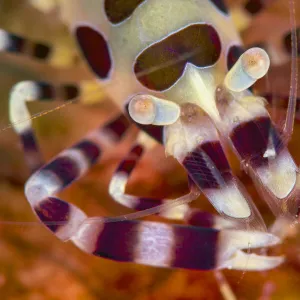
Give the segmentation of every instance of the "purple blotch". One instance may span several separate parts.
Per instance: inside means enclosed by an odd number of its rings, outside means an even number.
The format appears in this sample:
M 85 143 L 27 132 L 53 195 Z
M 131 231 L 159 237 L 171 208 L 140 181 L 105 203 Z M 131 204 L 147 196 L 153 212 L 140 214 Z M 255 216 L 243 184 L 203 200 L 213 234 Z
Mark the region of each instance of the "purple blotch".
M 279 133 L 273 125 L 269 117 L 265 116 L 266 117 L 259 117 L 247 122 L 241 124 L 234 128 L 230 136 L 232 142 L 237 151 L 243 160 L 257 167 L 268 163 L 268 157 L 264 157 L 264 155 L 269 146 L 274 147 L 275 152 L 277 155 L 284 146 Z
M 89 26 L 80 26 L 76 28 L 75 35 L 81 50 L 89 65 L 96 75 L 101 79 L 107 79 L 112 66 L 112 61 L 109 50 L 109 46 L 107 42 L 101 33 Z
M 202 68 L 208 67 L 214 65 L 219 59 L 221 52 L 221 42 L 218 34 L 213 26 L 206 24 L 193 24 L 172 34 L 160 41 L 146 48 L 142 53 L 138 55 L 134 64 L 134 71 L 137 78 L 141 84 L 149 89 L 157 91 L 163 91 L 173 86 L 180 78 L 183 74 L 187 63 L 191 63 L 197 67 Z

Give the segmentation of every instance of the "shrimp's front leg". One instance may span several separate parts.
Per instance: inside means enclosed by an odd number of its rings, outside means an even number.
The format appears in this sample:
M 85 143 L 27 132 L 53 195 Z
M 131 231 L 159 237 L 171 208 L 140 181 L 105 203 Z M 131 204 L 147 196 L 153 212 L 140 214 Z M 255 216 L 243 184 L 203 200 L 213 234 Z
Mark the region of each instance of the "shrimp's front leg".
M 154 124 L 158 114 L 164 122 L 160 121 L 162 125 L 165 125 L 164 132 L 164 140 L 166 148 L 166 152 L 174 156 L 183 166 L 191 179 L 195 184 L 207 197 L 219 213 L 224 217 L 230 220 L 239 220 L 239 225 L 243 228 L 250 226 L 250 228 L 260 230 L 267 230 L 259 213 L 248 194 L 242 187 L 231 171 L 217 132 L 211 120 L 201 110 L 198 106 L 191 104 L 185 104 L 180 107 L 180 115 L 174 112 L 175 107 L 177 108 L 177 104 L 172 103 L 171 107 L 165 103 L 170 101 L 153 97 L 149 95 L 136 95 L 130 102 L 129 107 L 133 107 L 129 111 L 130 116 L 138 121 L 136 106 L 137 101 L 147 104 L 150 98 L 155 103 L 160 103 L 159 109 L 156 109 L 160 112 L 155 114 L 148 119 Z M 139 123 L 140 126 L 144 125 Z
M 280 240 L 273 235 L 267 233 L 230 230 L 225 229 L 219 230 L 208 228 L 189 226 L 172 225 L 161 223 L 133 221 L 119 221 L 91 220 L 87 219 L 80 227 L 76 234 L 72 237 L 72 241 L 80 248 L 88 253 L 122 262 L 133 262 L 153 266 L 199 270 L 209 270 L 229 268 L 229 269 L 248 270 L 265 270 L 273 268 L 282 263 L 283 257 L 270 257 L 244 253 L 242 249 L 256 248 L 276 245 Z
M 293 199 L 296 195 L 297 190 L 296 186 L 298 169 L 286 146 L 288 140 L 293 128 L 293 118 L 296 105 L 296 97 L 291 97 L 292 101 L 288 107 L 287 119 L 283 130 L 279 131 L 273 123 L 265 107 L 265 102 L 263 98 L 252 95 L 250 91 L 246 90 L 259 78 L 265 75 L 268 69 L 269 63 L 268 57 L 264 50 L 258 48 L 254 48 L 245 52 L 238 60 L 227 75 L 224 82 L 224 86 L 218 87 L 216 95 L 218 108 L 222 119 L 222 127 L 219 129 L 224 136 L 229 136 L 233 148 L 240 159 L 245 170 L 249 172 L 257 186 L 263 197 L 268 203 L 271 209 L 277 217 L 283 213 L 295 216 L 297 207 L 297 203 Z

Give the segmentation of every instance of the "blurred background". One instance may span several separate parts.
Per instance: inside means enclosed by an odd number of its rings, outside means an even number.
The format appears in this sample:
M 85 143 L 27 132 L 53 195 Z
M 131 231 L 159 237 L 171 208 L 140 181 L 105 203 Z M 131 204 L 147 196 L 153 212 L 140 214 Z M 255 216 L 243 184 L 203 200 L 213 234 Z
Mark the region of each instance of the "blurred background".
M 137 300 L 172 299 L 180 300 L 203 299 L 223 299 L 220 293 L 213 273 L 181 270 L 169 270 L 129 264 L 118 263 L 85 254 L 70 243 L 62 243 L 43 227 L 38 224 L 25 224 L 36 220 L 23 194 L 23 187 L 29 175 L 23 156 L 18 138 L 9 125 L 8 116 L 8 96 L 10 88 L 19 81 L 30 79 L 37 80 L 49 80 L 55 82 L 70 82 L 93 78 L 79 54 L 65 24 L 69 16 L 68 5 L 60 6 L 61 2 L 73 3 L 77 0 L 0 0 L 0 28 L 38 40 L 66 48 L 65 64 L 72 63 L 72 67 L 66 68 L 51 67 L 39 62 L 5 53 L 0 53 L 0 264 L 0 300 L 43 300 L 78 299 L 86 300 L 103 299 L 122 300 L 132 299 Z M 100 103 L 89 105 L 70 104 L 55 110 L 57 103 L 31 103 L 29 106 L 31 114 L 51 110 L 53 111 L 34 120 L 34 125 L 44 156 L 48 160 L 81 138 L 90 130 L 102 124 L 118 111 L 111 102 L 101 91 L 93 98 Z M 300 299 L 300 235 L 289 239 L 274 251 L 285 254 L 287 258 L 286 262 L 276 270 L 261 273 L 229 271 L 224 272 L 238 299 L 264 299 L 263 291 L 273 299 Z M 84 178 L 74 184 L 61 194 L 61 198 L 79 205 L 89 216 L 115 216 L 131 212 L 111 201 L 107 190 L 110 178 L 115 168 L 132 143 L 134 137 L 130 134 L 118 147 L 106 154 L 100 164 L 96 165 Z M 166 158 L 163 147 L 157 146 L 154 152 L 145 156 L 130 180 L 128 191 L 138 195 L 160 196 L 168 198 L 178 196 L 187 191 L 186 175 L 171 157 Z M 241 33 L 246 44 L 252 44 L 275 37 L 285 28 L 289 27 L 288 0 L 278 0 L 252 22 L 251 26 Z M 258 83 L 257 90 L 286 95 L 289 90 L 290 63 L 286 62 L 283 66 L 273 66 L 267 78 Z M 248 176 L 240 170 L 239 164 L 231 154 L 231 163 L 236 173 L 249 190 L 268 224 L 274 221 L 272 214 L 256 193 Z M 300 127 L 297 123 L 294 134 L 289 147 L 297 163 L 300 164 Z M 214 211 L 205 198 L 200 197 L 194 206 L 209 211 Z M 279 121 L 285 111 L 271 109 L 271 113 L 275 113 Z M 232 0 L 227 3 L 235 7 L 244 1 Z M 300 5 L 297 6 L 296 19 L 300 24 Z M 149 220 L 156 220 L 152 215 Z

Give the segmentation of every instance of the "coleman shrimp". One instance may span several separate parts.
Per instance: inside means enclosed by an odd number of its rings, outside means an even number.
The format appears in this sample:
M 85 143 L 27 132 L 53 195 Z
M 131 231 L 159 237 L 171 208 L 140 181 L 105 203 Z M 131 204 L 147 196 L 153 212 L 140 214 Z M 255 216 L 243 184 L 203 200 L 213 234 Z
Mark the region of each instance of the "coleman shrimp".
M 31 175 L 25 185 L 24 193 L 37 219 L 60 240 L 72 242 L 86 253 L 120 262 L 129 262 L 157 267 L 218 271 L 224 269 L 262 271 L 279 267 L 284 260 L 284 256 L 268 255 L 266 249 L 281 243 L 285 237 L 288 224 L 298 223 L 300 192 L 298 167 L 288 149 L 295 120 L 299 113 L 297 98 L 297 34 L 293 0 L 286 1 L 291 13 L 290 26 L 283 29 L 284 43 L 279 49 L 274 41 L 244 45 L 239 32 L 251 23 L 251 18 L 260 13 L 271 1 L 250 1 L 231 10 L 222 0 L 86 0 L 66 1 L 62 5 L 69 13 L 62 16 L 77 44 L 79 51 L 103 90 L 118 107 L 121 113 L 101 127 L 95 129 L 69 148 L 64 150 L 48 162 L 44 160 L 34 130 L 27 103 L 37 101 L 70 101 L 87 97 L 90 81 L 55 84 L 48 81 L 21 81 L 12 87 L 9 99 L 9 116 L 13 129 L 20 139 Z M 117 167 L 107 187 L 112 200 L 136 212 L 118 217 L 90 217 L 79 207 L 60 198 L 58 194 L 86 174 L 89 169 L 101 162 L 102 153 L 110 145 L 118 145 L 134 127 L 139 130 L 134 143 Z M 151 151 L 158 144 L 163 145 L 167 156 L 172 156 L 184 169 L 188 178 L 189 192 L 176 199 L 155 198 L 150 195 L 137 196 L 126 192 L 127 183 L 143 155 Z M 255 92 L 255 83 L 266 76 L 273 61 L 275 65 L 291 61 L 291 92 L 283 97 L 279 105 L 287 111 L 282 127 L 273 121 L 267 105 L 275 102 L 272 94 Z M 0 50 L 46 63 L 54 64 L 61 53 L 56 48 L 2 29 L 0 33 Z M 274 214 L 275 225 L 268 229 L 259 211 L 243 183 L 233 171 L 228 158 L 228 148 L 236 155 L 242 169 L 252 180 L 261 198 Z M 216 215 L 192 207 L 190 203 L 196 200 L 202 193 L 215 209 Z M 146 221 L 140 219 L 153 213 L 162 218 L 162 222 Z M 238 28 L 233 21 L 236 17 L 243 21 Z M 176 221 L 181 224 L 163 222 L 164 218 Z M 265 248 L 254 253 L 251 249 Z

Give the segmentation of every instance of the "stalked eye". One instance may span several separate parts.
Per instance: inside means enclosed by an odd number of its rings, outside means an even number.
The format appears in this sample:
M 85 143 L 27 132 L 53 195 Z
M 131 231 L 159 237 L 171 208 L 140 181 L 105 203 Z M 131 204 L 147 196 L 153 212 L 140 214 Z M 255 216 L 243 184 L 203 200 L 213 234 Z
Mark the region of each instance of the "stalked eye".
M 217 32 L 212 26 L 205 24 L 193 24 L 183 29 L 152 45 L 141 53 L 136 59 L 134 66 L 134 71 L 141 84 L 150 89 L 158 91 L 162 91 L 171 87 L 183 74 L 187 63 L 190 63 L 200 68 L 210 67 L 218 61 L 221 51 L 221 43 Z
M 232 45 L 229 49 L 227 55 L 227 67 L 229 71 L 237 61 L 239 58 L 244 52 L 245 51 L 242 46 L 236 45 Z
M 210 0 L 219 10 L 226 14 L 228 14 L 228 10 L 224 2 L 224 0 Z
M 226 75 L 224 81 L 226 87 L 231 91 L 240 92 L 245 90 L 252 86 L 256 81 L 266 75 L 270 66 L 270 59 L 268 55 L 264 49 L 254 47 L 248 50 L 242 54 L 238 60 Z
M 107 42 L 101 33 L 90 27 L 86 25 L 77 26 L 76 30 L 75 35 L 82 52 L 88 63 L 91 68 L 95 74 L 103 80 L 108 78 L 111 69 L 112 63 L 108 45 Z
M 105 12 L 110 22 L 114 24 L 118 24 L 118 23 L 122 22 L 132 15 L 134 11 L 139 5 L 145 1 L 146 0 L 105 0 Z

